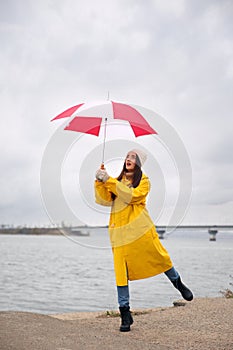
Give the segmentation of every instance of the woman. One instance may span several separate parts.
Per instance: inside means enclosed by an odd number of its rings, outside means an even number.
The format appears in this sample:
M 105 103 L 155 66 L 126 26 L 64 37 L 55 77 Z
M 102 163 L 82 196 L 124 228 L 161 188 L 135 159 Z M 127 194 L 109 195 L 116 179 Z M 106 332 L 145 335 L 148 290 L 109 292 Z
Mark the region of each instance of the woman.
M 166 249 L 162 246 L 155 228 L 146 208 L 146 197 L 150 189 L 150 182 L 147 176 L 143 174 L 141 168 L 146 159 L 146 154 L 141 150 L 133 149 L 127 154 L 122 171 L 117 179 L 110 177 L 105 169 L 98 169 L 96 173 L 95 192 L 96 202 L 101 205 L 106 205 L 111 206 L 111 212 L 109 224 L 109 230 L 113 253 L 116 282 L 117 287 L 119 308 L 121 316 L 121 322 L 120 331 L 130 331 L 130 325 L 134 322 L 130 311 L 128 281 L 151 277 L 164 272 L 173 284 L 180 292 L 184 299 L 190 301 L 194 298 L 192 292 L 183 284 L 179 275 L 173 266 L 172 262 Z

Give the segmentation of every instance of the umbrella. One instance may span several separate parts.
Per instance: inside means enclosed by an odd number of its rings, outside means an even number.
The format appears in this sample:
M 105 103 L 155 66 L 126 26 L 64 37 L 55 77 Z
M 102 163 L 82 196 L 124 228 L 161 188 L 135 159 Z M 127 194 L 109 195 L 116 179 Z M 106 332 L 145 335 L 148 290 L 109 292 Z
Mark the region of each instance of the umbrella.
M 111 101 L 107 101 L 104 103 L 91 106 L 87 103 L 81 103 L 69 108 L 55 117 L 51 121 L 70 117 L 69 118 L 71 119 L 68 125 L 63 130 L 67 130 L 85 133 L 97 136 L 99 135 L 101 125 L 103 119 L 105 120 L 104 129 L 104 136 L 103 151 L 102 164 L 104 164 L 104 154 L 105 146 L 106 130 L 107 120 L 123 120 L 129 122 L 135 136 L 136 137 L 154 134 L 158 134 L 149 124 L 140 112 L 136 108 L 131 106 L 132 105 Z

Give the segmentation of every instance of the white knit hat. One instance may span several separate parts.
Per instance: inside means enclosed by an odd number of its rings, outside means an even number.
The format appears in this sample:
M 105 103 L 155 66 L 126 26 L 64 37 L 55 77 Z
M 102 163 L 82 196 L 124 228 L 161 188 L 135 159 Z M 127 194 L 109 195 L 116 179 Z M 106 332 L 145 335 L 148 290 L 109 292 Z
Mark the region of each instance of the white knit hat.
M 147 154 L 140 149 L 133 149 L 129 152 L 133 152 L 137 154 L 139 158 L 141 165 L 139 166 L 143 166 L 143 165 L 145 162 L 147 158 Z

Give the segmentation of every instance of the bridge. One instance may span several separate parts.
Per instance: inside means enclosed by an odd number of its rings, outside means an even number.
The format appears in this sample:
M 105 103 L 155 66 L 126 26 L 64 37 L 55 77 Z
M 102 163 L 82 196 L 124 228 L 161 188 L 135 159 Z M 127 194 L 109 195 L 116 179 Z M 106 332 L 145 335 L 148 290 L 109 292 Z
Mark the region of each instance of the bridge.
M 220 230 L 225 229 L 233 230 L 233 224 L 231 225 L 225 225 L 219 224 L 221 225 L 215 225 L 211 224 L 207 225 L 206 224 L 204 225 L 180 225 L 176 227 L 176 226 L 157 225 L 156 226 L 157 228 L 166 229 L 166 228 L 171 229 L 175 228 L 176 229 L 196 229 L 207 229 L 207 230 L 211 228 L 216 228 Z
M 206 230 L 209 234 L 209 240 L 212 241 L 216 241 L 216 234 L 220 231 L 232 231 L 233 233 L 233 225 L 224 225 L 220 224 L 222 225 L 181 225 L 176 227 L 172 226 L 168 226 L 162 225 L 164 226 L 159 225 L 155 227 L 158 233 L 160 239 L 164 239 L 164 236 L 166 232 L 170 232 L 178 230 Z

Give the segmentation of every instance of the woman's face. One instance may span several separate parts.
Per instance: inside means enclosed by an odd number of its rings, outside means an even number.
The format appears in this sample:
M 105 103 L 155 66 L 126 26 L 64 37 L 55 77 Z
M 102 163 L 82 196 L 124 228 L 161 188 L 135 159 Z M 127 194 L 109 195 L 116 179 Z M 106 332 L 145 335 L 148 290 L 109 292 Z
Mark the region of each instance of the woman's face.
M 135 167 L 136 163 L 136 153 L 132 152 L 129 152 L 126 157 L 125 163 L 127 171 L 133 171 Z

